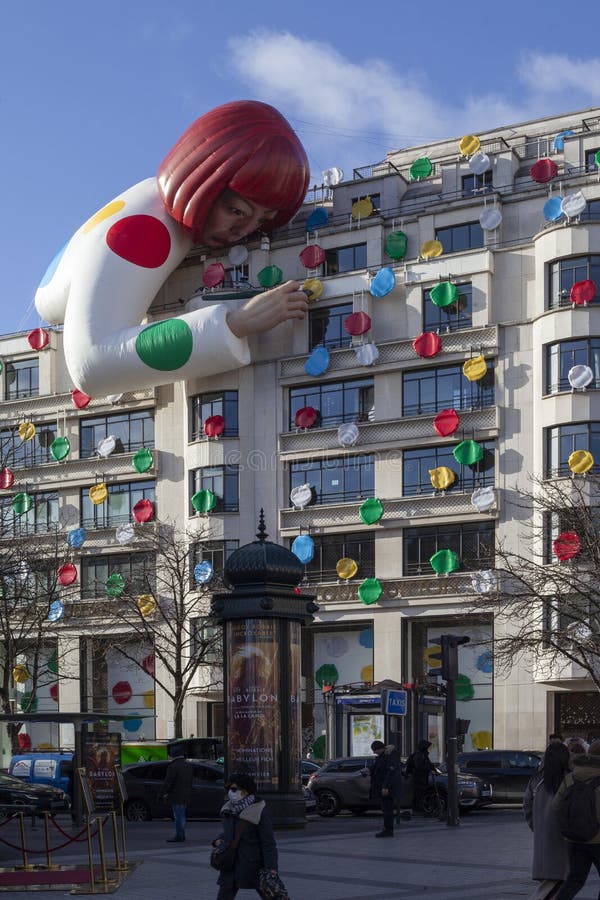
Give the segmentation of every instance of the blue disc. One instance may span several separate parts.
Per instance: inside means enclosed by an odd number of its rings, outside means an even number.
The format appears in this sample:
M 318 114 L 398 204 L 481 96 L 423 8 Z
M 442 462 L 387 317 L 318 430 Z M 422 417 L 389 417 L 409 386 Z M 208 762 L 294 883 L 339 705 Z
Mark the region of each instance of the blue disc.
M 306 564 L 310 563 L 313 560 L 315 547 L 313 538 L 307 534 L 302 534 L 295 538 L 292 545 L 291 550 L 297 557 L 301 563 Z
M 212 578 L 214 574 L 213 566 L 207 561 L 202 561 L 196 565 L 194 569 L 194 578 L 196 583 L 203 584 L 208 583 Z
M 64 606 L 60 600 L 54 600 L 50 605 L 48 615 L 48 620 L 52 622 L 59 621 L 63 617 L 64 613 Z
M 311 212 L 306 221 L 306 231 L 311 232 L 327 224 L 328 218 L 328 211 L 323 207 L 317 207 Z
M 330 354 L 326 347 L 320 345 L 314 348 L 306 362 L 304 368 L 306 373 L 315 377 L 321 375 L 328 369 L 330 362 Z
M 392 291 L 395 287 L 396 281 L 394 273 L 392 269 L 388 267 L 382 267 L 370 284 L 369 290 L 372 296 L 377 297 L 383 297 Z
M 556 196 L 549 199 L 544 205 L 543 210 L 544 218 L 548 221 L 556 221 L 563 217 L 564 215 L 562 208 L 562 197 Z
M 86 532 L 84 528 L 76 528 L 69 531 L 67 535 L 67 542 L 70 547 L 76 548 L 80 548 L 84 543 L 86 539 Z

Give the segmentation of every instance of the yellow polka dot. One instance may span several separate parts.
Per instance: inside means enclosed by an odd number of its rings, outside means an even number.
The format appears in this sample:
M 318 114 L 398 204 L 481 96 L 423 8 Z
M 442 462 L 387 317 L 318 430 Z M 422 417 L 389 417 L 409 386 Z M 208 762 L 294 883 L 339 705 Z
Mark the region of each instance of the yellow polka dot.
M 114 215 L 120 211 L 125 207 L 125 201 L 121 200 L 115 200 L 105 206 L 97 212 L 87 221 L 83 227 L 83 233 L 89 233 L 95 227 L 110 216 Z
M 143 693 L 143 699 L 144 707 L 150 709 L 154 709 L 154 690 L 150 690 Z
M 373 665 L 367 665 L 361 668 L 361 680 L 366 683 L 373 683 L 374 679 L 374 669 Z

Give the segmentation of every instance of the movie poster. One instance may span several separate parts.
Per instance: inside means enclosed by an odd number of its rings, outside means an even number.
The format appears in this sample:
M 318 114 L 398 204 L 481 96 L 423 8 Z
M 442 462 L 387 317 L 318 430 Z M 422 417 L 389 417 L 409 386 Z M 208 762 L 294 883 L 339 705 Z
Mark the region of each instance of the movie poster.
M 279 782 L 279 752 L 281 725 L 279 695 L 279 656 L 278 621 L 266 619 L 228 620 L 226 627 L 226 642 L 228 658 L 228 699 L 227 703 L 228 741 L 228 772 L 246 771 L 253 775 L 260 789 L 277 789 Z
M 283 625 L 289 627 L 290 641 L 289 674 L 290 696 L 289 760 L 290 790 L 301 790 L 301 774 L 300 770 L 301 750 L 301 628 L 300 622 L 290 621 Z
M 118 809 L 117 790 L 115 775 L 115 765 L 120 764 L 121 734 L 117 733 L 88 732 L 86 736 L 84 750 L 85 769 L 91 789 L 96 812 L 104 812 Z

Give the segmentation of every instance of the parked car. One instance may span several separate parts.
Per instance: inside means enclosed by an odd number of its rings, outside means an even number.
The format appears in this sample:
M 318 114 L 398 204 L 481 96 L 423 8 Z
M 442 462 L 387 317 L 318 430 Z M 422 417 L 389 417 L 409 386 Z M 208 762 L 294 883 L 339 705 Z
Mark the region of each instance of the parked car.
M 305 759 L 301 759 L 301 780 L 303 785 L 307 786 L 311 775 L 318 771 L 321 767 L 321 765 L 311 760 Z
M 494 803 L 522 803 L 524 793 L 530 778 L 538 769 L 543 756 L 543 752 L 510 750 L 485 750 L 459 753 L 457 759 L 460 772 L 481 778 L 492 785 Z
M 0 813 L 9 814 L 15 811 L 14 807 L 21 807 L 38 815 L 42 815 L 45 811 L 52 812 L 68 811 L 70 807 L 70 799 L 63 789 L 44 784 L 31 784 L 5 773 L 0 773 Z
M 9 774 L 22 781 L 31 784 L 39 784 L 52 786 L 60 789 L 71 797 L 72 793 L 73 757 L 72 751 L 33 751 L 12 756 L 9 766 Z
M 125 806 L 125 815 L 129 821 L 148 821 L 154 818 L 166 818 L 172 815 L 171 806 L 160 798 L 163 792 L 163 785 L 169 760 L 163 760 L 150 763 L 132 764 L 122 769 L 128 796 Z M 222 766 L 213 761 L 189 760 L 193 767 L 192 791 L 187 808 L 187 818 L 217 819 L 225 799 L 224 771 Z M 313 812 L 316 808 L 316 801 L 309 789 L 303 788 L 306 812 Z
M 370 756 L 337 758 L 328 762 L 309 778 L 308 787 L 315 796 L 317 803 L 317 812 L 324 817 L 334 816 L 343 809 L 347 809 L 356 814 L 360 814 L 366 810 L 379 808 L 379 802 L 369 798 L 370 778 L 368 770 L 374 758 Z M 458 775 L 459 804 L 461 811 L 484 806 L 491 802 L 492 789 L 478 777 Z M 447 775 L 436 769 L 433 778 L 433 782 L 423 799 L 423 811 L 430 814 L 440 813 L 446 804 L 447 792 Z M 412 788 L 410 779 L 403 777 L 399 803 L 401 809 L 410 809 L 412 802 Z

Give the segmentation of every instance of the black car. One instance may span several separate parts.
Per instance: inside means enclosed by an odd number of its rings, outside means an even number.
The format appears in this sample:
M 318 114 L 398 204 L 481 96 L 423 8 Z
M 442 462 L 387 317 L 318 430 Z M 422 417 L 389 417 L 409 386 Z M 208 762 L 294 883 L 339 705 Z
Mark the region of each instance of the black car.
M 317 812 L 324 817 L 334 816 L 343 809 L 347 809 L 356 814 L 372 809 L 379 809 L 380 803 L 369 797 L 370 780 L 369 769 L 375 757 L 348 757 L 331 760 L 314 773 L 309 780 L 308 787 L 317 800 Z M 458 780 L 459 808 L 463 811 L 484 806 L 491 802 L 491 788 L 480 777 L 459 775 Z M 428 814 L 440 814 L 446 806 L 447 790 L 447 775 L 436 769 L 434 773 L 430 789 L 425 794 L 422 801 L 423 811 Z M 412 787 L 410 779 L 403 777 L 398 806 L 403 809 L 410 809 L 412 802 Z
M 124 768 L 123 772 L 128 798 L 125 804 L 125 815 L 129 821 L 147 821 L 153 818 L 166 818 L 172 815 L 171 805 L 160 798 L 163 792 L 166 773 L 170 760 L 161 760 L 148 763 L 133 764 Z M 187 817 L 216 819 L 225 800 L 225 793 L 223 768 L 216 763 L 207 761 L 189 760 L 193 768 L 192 790 L 187 808 Z
M 22 808 L 26 812 L 41 815 L 46 811 L 52 813 L 70 810 L 70 800 L 67 794 L 62 790 L 49 785 L 28 783 L 19 778 L 0 772 L 0 814 L 8 815 Z
M 511 750 L 482 750 L 484 751 L 463 752 L 458 754 L 457 761 L 461 773 L 478 776 L 491 784 L 494 803 L 522 803 L 524 793 L 530 778 L 537 772 L 543 756 L 543 752 Z

